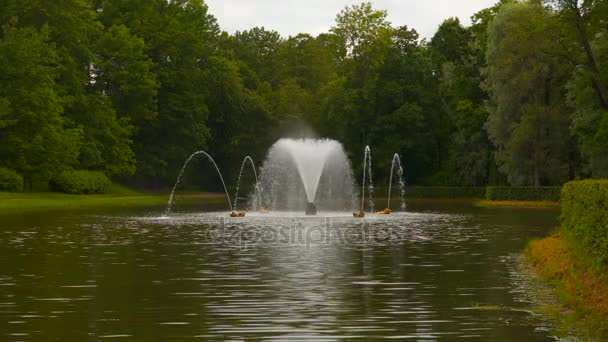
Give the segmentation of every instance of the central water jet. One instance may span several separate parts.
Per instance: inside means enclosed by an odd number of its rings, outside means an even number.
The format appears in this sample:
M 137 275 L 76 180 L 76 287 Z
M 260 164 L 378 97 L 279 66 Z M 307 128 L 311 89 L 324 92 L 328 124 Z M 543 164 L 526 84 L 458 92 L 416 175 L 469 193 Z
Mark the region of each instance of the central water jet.
M 262 168 L 259 193 L 263 193 L 264 207 L 276 209 L 299 210 L 304 210 L 307 215 L 315 215 L 318 207 L 323 209 L 344 210 L 351 207 L 353 191 L 352 173 L 349 162 L 341 144 L 337 141 L 326 139 L 281 139 L 275 143 L 270 150 Z

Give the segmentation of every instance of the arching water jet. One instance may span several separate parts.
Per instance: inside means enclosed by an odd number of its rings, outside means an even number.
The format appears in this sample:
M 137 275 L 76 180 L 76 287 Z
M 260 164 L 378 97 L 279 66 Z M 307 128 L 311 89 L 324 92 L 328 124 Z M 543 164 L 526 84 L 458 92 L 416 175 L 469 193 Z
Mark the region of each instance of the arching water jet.
M 239 197 L 238 197 L 240 186 L 241 179 L 243 174 L 246 163 L 249 161 L 255 178 L 255 191 L 257 191 L 259 186 L 259 182 L 257 172 L 254 161 L 253 160 L 250 156 L 246 156 L 243 160 L 240 170 L 237 182 L 234 201 L 234 211 L 238 210 L 238 201 Z
M 398 167 L 397 170 L 398 181 L 400 186 L 400 190 L 401 210 L 405 210 L 405 184 L 403 176 L 404 175 L 404 171 L 399 155 L 395 154 L 393 158 L 390 173 L 389 183 L 388 196 L 387 208 L 390 212 L 391 208 L 391 193 L 393 180 L 393 176 L 396 166 Z
M 231 212 L 233 212 L 233 208 L 228 191 L 221 172 L 220 172 L 219 168 L 214 160 L 207 152 L 203 151 L 197 151 L 191 155 L 186 161 L 182 167 L 179 174 L 176 182 L 171 192 L 167 206 L 165 215 L 167 216 L 170 214 L 172 205 L 174 201 L 174 196 L 175 192 L 181 181 L 184 173 L 191 160 L 195 157 L 199 155 L 205 155 L 215 168 L 219 176 L 223 186 L 230 209 Z
M 368 190 L 369 194 L 369 208 L 372 213 L 374 209 L 373 196 L 374 187 L 373 187 L 372 162 L 371 149 L 369 145 L 365 147 L 364 157 L 363 172 L 362 188 L 361 203 L 360 211 L 352 214 L 355 218 L 363 218 L 365 215 L 364 211 L 365 199 L 366 174 L 368 176 L 369 180 Z

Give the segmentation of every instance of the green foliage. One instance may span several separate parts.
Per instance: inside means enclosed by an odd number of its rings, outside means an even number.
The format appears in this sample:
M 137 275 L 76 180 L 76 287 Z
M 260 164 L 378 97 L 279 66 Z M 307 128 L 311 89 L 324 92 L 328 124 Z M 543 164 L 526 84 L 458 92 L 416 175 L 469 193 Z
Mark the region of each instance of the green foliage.
M 155 66 L 151 59 L 146 53 L 144 40 L 134 35 L 129 28 L 123 25 L 113 25 L 103 34 L 98 43 L 99 58 L 98 69 L 96 73 L 95 87 L 108 96 L 120 117 L 126 117 L 141 125 L 148 123 L 156 116 L 156 96 L 159 87 L 156 74 L 152 70 Z
M 112 184 L 109 178 L 105 174 L 101 172 L 81 170 L 73 170 L 71 171 L 63 171 L 52 179 L 50 183 L 52 190 L 70 194 L 104 194 Z
M 335 34 L 342 43 L 343 47 L 342 51 L 345 56 L 357 58 L 358 57 L 369 56 L 378 47 L 377 43 L 386 37 L 387 32 L 391 29 L 390 24 L 387 20 L 387 11 L 375 10 L 370 2 L 364 2 L 358 5 L 353 5 L 345 8 L 336 16 L 336 25 L 331 29 L 331 33 Z
M 465 198 L 483 198 L 486 190 L 484 187 L 406 187 L 406 198 L 444 198 L 448 199 Z
M 566 85 L 568 102 L 574 110 L 572 115 L 573 121 L 573 130 L 576 134 L 580 142 L 580 148 L 585 160 L 584 170 L 595 178 L 608 177 L 608 130 L 608 111 L 598 102 L 598 98 L 591 73 L 585 68 L 577 68 L 574 72 L 573 77 Z M 603 30 L 596 35 L 590 44 L 596 58 L 601 61 L 608 59 L 608 30 Z M 608 65 L 601 62 L 598 66 L 600 80 L 608 85 Z
M 594 258 L 587 252 L 581 248 L 579 243 L 561 233 L 557 233 L 549 237 L 539 240 L 531 241 L 524 252 L 525 258 L 534 266 L 533 270 L 537 272 L 554 288 L 554 292 L 564 305 L 551 308 L 550 312 L 556 319 L 559 328 L 563 330 L 564 335 L 569 335 L 574 331 L 579 339 L 591 341 L 607 340 L 608 334 L 608 305 L 606 305 L 605 295 L 608 291 L 608 284 L 605 269 L 598 269 Z
M 490 137 L 497 149 L 497 160 L 501 169 L 508 177 L 511 185 L 543 185 L 558 184 L 566 180 L 568 176 L 569 138 L 568 130 L 569 120 L 563 94 L 563 74 L 568 71 L 568 66 L 561 64 L 554 51 L 558 51 L 560 47 L 556 44 L 558 28 L 556 17 L 545 8 L 535 3 L 513 3 L 503 5 L 488 28 L 487 73 L 487 85 L 490 96 L 489 115 L 486 126 Z
M 18 192 L 23 190 L 23 186 L 24 182 L 23 177 L 13 170 L 5 168 L 0 167 L 0 191 Z
M 446 155 L 441 158 L 445 160 L 442 166 L 442 170 L 432 178 L 446 180 L 451 184 L 478 186 L 488 184 L 490 172 L 493 163 L 492 148 L 486 130 L 481 129 L 487 120 L 488 114 L 485 104 L 488 100 L 487 95 L 481 88 L 482 79 L 481 74 L 485 59 L 479 58 L 479 51 L 475 48 L 476 44 L 481 44 L 469 29 L 464 28 L 457 19 L 448 19 L 442 23 L 430 42 L 429 47 L 434 69 L 439 71 L 439 78 L 438 89 L 443 111 L 447 112 L 451 120 L 446 120 L 452 125 L 444 125 L 445 136 L 451 136 L 451 143 Z
M 275 79 L 277 60 L 282 39 L 279 33 L 275 31 L 269 31 L 261 27 L 255 27 L 250 30 L 240 31 L 236 32 L 234 36 L 234 51 L 237 58 L 245 63 L 254 70 L 261 79 L 269 82 Z
M 596 257 L 599 262 L 605 264 L 608 260 L 608 180 L 586 180 L 582 181 L 573 181 L 565 184 L 562 190 L 561 200 L 562 204 L 562 213 L 561 217 L 562 225 L 562 230 L 571 237 L 584 248 L 587 252 Z
M 84 127 L 84 143 L 80 151 L 79 160 L 80 167 L 103 170 L 110 176 L 120 176 L 133 175 L 135 171 L 135 156 L 131 147 L 133 143 L 132 138 L 133 127 L 128 117 L 117 118 L 117 114 L 112 107 L 112 102 L 108 97 L 89 95 L 82 98 L 74 108 L 78 113 L 77 121 Z
M 3 36 L 0 42 L 0 99 L 2 99 L 0 122 L 0 163 L 17 171 L 24 176 L 26 183 L 30 184 L 35 179 L 46 179 L 68 166 L 76 164 L 81 143 L 82 131 L 79 127 L 66 129 L 66 120 L 63 115 L 64 110 L 56 81 L 59 75 L 60 69 L 56 52 L 48 41 L 49 33 L 47 29 L 39 31 L 33 28 L 16 28 L 5 26 L 2 31 Z
M 485 197 L 487 200 L 498 201 L 560 201 L 560 195 L 561 187 L 521 187 L 517 186 L 503 187 L 498 187 L 490 186 L 486 188 Z
M 488 184 L 553 185 L 578 177 L 603 177 L 608 171 L 608 112 L 600 98 L 608 83 L 608 33 L 604 20 L 608 11 L 605 1 L 557 0 L 522 2 L 504 0 L 475 14 L 468 28 L 456 18 L 447 18 L 428 41 L 406 26 L 394 27 L 388 20 L 388 13 L 367 2 L 343 8 L 329 32 L 314 36 L 304 33 L 286 37 L 259 26 L 232 34 L 222 31 L 203 0 L 71 0 L 50 2 L 27 0 L 0 2 L 0 132 L 0 165 L 16 170 L 25 177 L 26 188 L 47 181 L 50 176 L 71 168 L 98 170 L 135 185 L 158 189 L 171 185 L 186 156 L 202 148 L 214 155 L 229 179 L 237 169 L 246 153 L 261 161 L 272 142 L 285 135 L 316 135 L 341 140 L 356 169 L 364 146 L 371 145 L 377 170 L 388 170 L 393 153 L 399 153 L 406 168 L 407 184 L 480 187 Z M 199 164 L 193 164 L 196 183 L 217 191 L 215 180 Z M 381 182 L 389 173 L 380 171 L 375 173 Z

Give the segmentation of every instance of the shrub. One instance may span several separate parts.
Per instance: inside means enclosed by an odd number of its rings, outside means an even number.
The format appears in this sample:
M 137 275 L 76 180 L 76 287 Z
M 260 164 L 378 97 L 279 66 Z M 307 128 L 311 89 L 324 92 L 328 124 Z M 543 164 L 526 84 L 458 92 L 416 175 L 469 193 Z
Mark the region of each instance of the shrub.
M 570 182 L 564 185 L 561 196 L 562 208 L 561 220 L 562 222 L 562 230 L 570 237 L 584 248 L 587 252 L 596 257 L 601 263 L 605 263 L 608 259 L 608 180 L 585 180 Z
M 23 177 L 13 170 L 5 168 L 0 168 L 0 191 L 18 192 L 23 190 Z
M 111 184 L 111 182 L 107 176 L 102 172 L 98 172 L 81 170 L 74 170 L 62 172 L 52 180 L 50 185 L 52 190 L 72 194 L 96 194 L 105 193 Z
M 485 193 L 485 187 L 406 187 L 406 198 L 450 198 L 448 199 L 457 198 L 483 198 Z
M 509 187 L 487 187 L 486 190 L 485 196 L 487 200 L 498 201 L 559 201 L 561 188 L 559 187 L 524 187 L 513 186 Z

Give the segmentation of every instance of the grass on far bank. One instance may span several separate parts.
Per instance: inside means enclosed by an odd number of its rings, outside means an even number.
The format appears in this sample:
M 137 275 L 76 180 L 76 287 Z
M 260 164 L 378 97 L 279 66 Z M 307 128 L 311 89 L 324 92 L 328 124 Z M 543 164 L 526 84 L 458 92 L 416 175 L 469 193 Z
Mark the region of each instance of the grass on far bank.
M 123 206 L 136 206 L 159 205 L 167 202 L 169 195 L 168 193 L 147 193 L 131 189 L 121 185 L 113 184 L 106 194 L 82 195 L 75 195 L 52 192 L 32 192 L 16 193 L 0 192 L 0 213 L 26 210 L 71 209 L 96 207 Z M 221 201 L 225 200 L 225 195 L 221 194 L 205 193 L 180 193 L 180 198 L 190 198 L 195 199 L 204 198 L 211 201 Z
M 604 269 L 600 270 L 584 252 L 571 243 L 560 233 L 556 233 L 544 239 L 532 241 L 525 250 L 524 255 L 538 274 L 551 285 L 564 306 L 546 308 L 558 321 L 565 331 L 574 330 L 581 333 L 588 334 L 588 339 L 608 339 L 608 275 Z
M 533 208 L 553 208 L 561 206 L 559 202 L 549 201 L 498 201 L 486 200 L 482 200 L 474 203 L 475 206 L 488 208 L 501 207 L 510 207 Z

